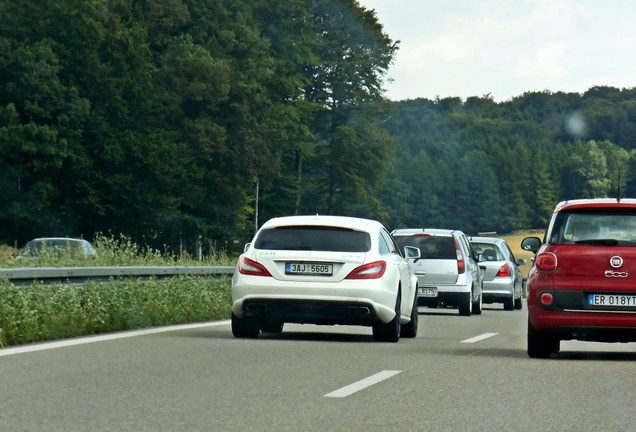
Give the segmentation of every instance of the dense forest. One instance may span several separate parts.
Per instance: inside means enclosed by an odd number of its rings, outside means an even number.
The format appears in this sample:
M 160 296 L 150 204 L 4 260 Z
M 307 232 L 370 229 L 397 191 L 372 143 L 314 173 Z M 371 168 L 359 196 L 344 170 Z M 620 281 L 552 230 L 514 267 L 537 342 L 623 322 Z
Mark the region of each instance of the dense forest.
M 636 89 L 592 88 L 583 94 L 532 92 L 498 104 L 487 95 L 468 98 L 420 99 L 391 102 L 383 96 L 383 80 L 400 46 L 384 31 L 374 12 L 361 7 L 355 0 L 89 0 L 0 0 L 0 242 L 19 245 L 32 237 L 57 235 L 90 238 L 97 233 L 125 234 L 141 244 L 172 248 L 237 248 L 253 234 L 255 227 L 271 217 L 294 214 L 342 214 L 380 219 L 390 228 L 413 226 L 455 227 L 471 232 L 543 227 L 556 200 L 579 197 L 636 195 Z
M 495 103 L 489 96 L 430 100 L 411 100 L 395 103 L 395 109 L 384 125 L 395 140 L 395 161 L 380 196 L 385 208 L 391 209 L 390 226 L 445 225 L 459 227 L 469 233 L 484 231 L 510 232 L 516 229 L 545 227 L 556 202 L 566 199 L 601 197 L 636 197 L 636 89 L 620 89 L 609 87 L 594 87 L 582 94 L 574 93 L 528 92 L 505 102 Z

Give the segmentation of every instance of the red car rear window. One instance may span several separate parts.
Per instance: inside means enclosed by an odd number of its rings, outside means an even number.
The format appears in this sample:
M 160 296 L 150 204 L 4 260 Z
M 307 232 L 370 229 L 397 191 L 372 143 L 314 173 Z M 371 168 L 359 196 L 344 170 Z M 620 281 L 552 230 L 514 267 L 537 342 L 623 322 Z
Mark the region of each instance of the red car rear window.
M 636 210 L 627 211 L 618 209 L 611 209 L 605 210 L 593 209 L 593 211 L 562 211 L 557 216 L 549 243 L 554 244 L 600 244 L 630 246 L 636 246 Z

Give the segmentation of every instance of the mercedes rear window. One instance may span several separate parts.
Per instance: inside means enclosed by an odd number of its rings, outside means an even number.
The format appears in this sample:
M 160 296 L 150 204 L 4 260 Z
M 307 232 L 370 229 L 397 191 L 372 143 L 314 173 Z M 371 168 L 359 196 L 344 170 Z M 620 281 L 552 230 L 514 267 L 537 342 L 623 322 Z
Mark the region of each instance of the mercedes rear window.
M 291 227 L 281 227 L 269 229 L 265 229 L 260 232 L 255 241 L 254 248 L 264 250 L 308 250 L 342 252 L 366 252 L 370 250 L 371 244 L 371 239 L 369 233 L 343 228 L 311 226 L 293 226 Z
M 453 237 L 447 236 L 415 235 L 410 235 L 406 236 L 394 236 L 394 240 L 402 250 L 405 246 L 413 246 L 420 249 L 420 257 L 423 259 L 457 259 L 457 254 Z

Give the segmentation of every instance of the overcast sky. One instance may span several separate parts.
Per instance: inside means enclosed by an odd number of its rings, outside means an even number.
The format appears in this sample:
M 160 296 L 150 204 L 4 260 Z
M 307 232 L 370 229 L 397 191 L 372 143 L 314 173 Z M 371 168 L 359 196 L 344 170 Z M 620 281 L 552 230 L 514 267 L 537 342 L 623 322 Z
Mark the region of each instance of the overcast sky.
M 393 100 L 458 96 L 464 98 L 489 94 L 498 102 L 508 100 L 527 91 L 575 92 L 582 93 L 593 86 L 606 85 L 621 88 L 636 88 L 636 1 L 632 0 L 357 0 L 362 7 L 375 10 L 389 37 L 400 42 L 400 48 L 387 76 L 395 81 L 386 84 L 387 96 Z

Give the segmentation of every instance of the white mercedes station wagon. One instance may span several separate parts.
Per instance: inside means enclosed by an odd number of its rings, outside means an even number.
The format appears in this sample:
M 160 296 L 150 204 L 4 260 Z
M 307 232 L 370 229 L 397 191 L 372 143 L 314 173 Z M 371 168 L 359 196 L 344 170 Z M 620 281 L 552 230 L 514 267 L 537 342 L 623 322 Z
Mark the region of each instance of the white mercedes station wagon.
M 271 219 L 262 226 L 239 258 L 232 282 L 232 332 L 235 337 L 257 337 L 261 332 L 280 333 L 285 323 L 371 326 L 375 341 L 397 342 L 400 337 L 416 337 L 418 326 L 417 291 L 417 278 L 410 270 L 404 254 L 411 259 L 419 257 L 419 249 L 408 246 L 401 252 L 383 225 L 378 221 L 350 217 L 317 215 L 313 216 L 290 216 Z

